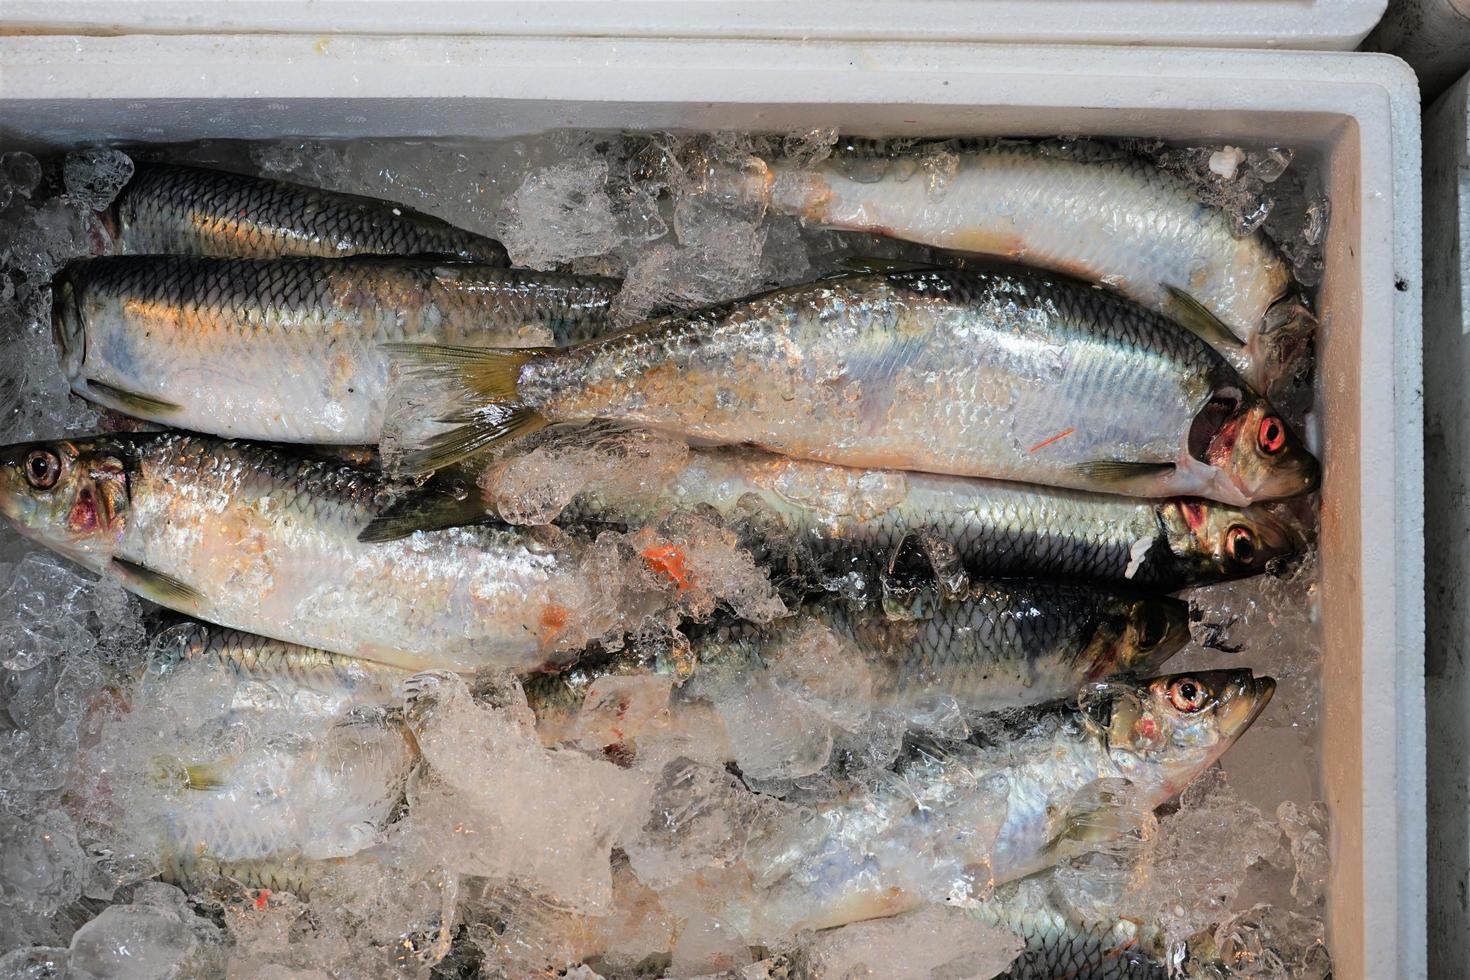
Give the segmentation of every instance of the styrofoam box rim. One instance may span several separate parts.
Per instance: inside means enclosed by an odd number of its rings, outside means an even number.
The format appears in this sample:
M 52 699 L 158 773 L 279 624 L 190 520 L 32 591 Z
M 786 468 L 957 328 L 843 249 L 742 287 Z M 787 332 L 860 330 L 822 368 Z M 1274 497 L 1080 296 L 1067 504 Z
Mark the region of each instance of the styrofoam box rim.
M 1080 4 L 1075 0 L 846 0 L 532 0 L 511 3 L 471 3 L 460 0 L 319 0 L 313 3 L 288 0 L 11 0 L 0 5 L 0 29 L 5 32 L 118 33 L 260 33 L 685 38 L 692 37 L 857 40 L 1002 41 L 1021 43 L 1079 43 L 1352 50 L 1383 16 L 1388 0 L 1098 0 Z
M 1333 816 L 1334 857 L 1328 919 L 1339 978 L 1416 977 L 1425 974 L 1422 354 L 1419 103 L 1413 75 L 1397 58 L 1361 54 L 878 42 L 237 36 L 15 37 L 0 40 L 0 140 L 45 145 L 107 140 L 169 141 L 216 137 L 502 136 L 556 127 L 796 130 L 823 124 L 873 134 L 973 133 L 1150 135 L 1215 141 L 1261 139 L 1322 146 L 1333 210 L 1321 296 L 1320 395 L 1324 464 L 1322 527 L 1323 781 Z

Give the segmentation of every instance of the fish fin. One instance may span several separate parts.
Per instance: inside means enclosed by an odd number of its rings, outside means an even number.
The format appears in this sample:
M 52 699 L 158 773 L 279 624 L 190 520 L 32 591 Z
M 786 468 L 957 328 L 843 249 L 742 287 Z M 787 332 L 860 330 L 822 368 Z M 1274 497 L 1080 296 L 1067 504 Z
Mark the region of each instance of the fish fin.
M 1157 463 L 1122 460 L 1096 460 L 1077 464 L 1074 468 L 1075 472 L 1089 480 L 1106 486 L 1110 488 L 1121 487 L 1133 481 L 1154 477 L 1173 471 L 1177 466 L 1173 463 Z
M 186 611 L 207 605 L 204 595 L 197 590 L 175 578 L 137 563 L 114 557 L 111 562 L 112 570 L 130 590 L 161 605 Z
M 490 405 L 473 415 L 463 415 L 444 418 L 439 421 L 461 424 L 455 428 L 430 437 L 417 444 L 410 442 L 401 446 L 400 466 L 404 472 L 418 474 L 427 473 L 462 462 L 499 441 L 512 440 L 544 428 L 550 422 L 534 410 L 526 407 Z
M 426 344 L 392 343 L 383 345 L 401 371 L 410 376 L 450 377 L 464 388 L 486 402 L 503 403 L 517 400 L 517 385 L 522 367 L 528 362 L 557 352 L 558 348 L 484 348 Z
M 106 400 L 115 403 L 121 410 L 131 414 L 145 417 L 172 415 L 182 410 L 181 406 L 168 401 L 133 392 L 88 378 L 86 382 L 87 387 Z
M 385 344 L 402 380 L 428 383 L 438 392 L 432 410 L 405 409 L 402 404 L 390 404 L 388 414 L 393 423 L 385 422 L 384 452 L 393 457 L 393 471 L 410 474 L 424 474 L 459 462 L 498 441 L 519 437 L 544 427 L 549 421 L 519 400 L 517 385 L 524 365 L 554 352 L 557 348 L 481 348 L 415 344 Z M 412 383 L 403 402 L 410 405 L 423 386 Z M 432 422 L 457 426 L 447 431 L 433 429 Z M 401 434 L 390 437 L 388 432 L 399 429 Z
M 1107 778 L 1094 781 L 1080 788 L 1070 801 L 1058 831 L 1045 848 L 1057 861 L 1087 851 L 1103 849 L 1100 845 L 1108 845 L 1143 831 L 1151 816 L 1151 810 L 1141 805 L 1133 783 L 1124 778 Z
M 933 262 L 923 262 L 903 259 L 862 256 L 852 256 L 843 259 L 841 265 L 850 272 L 871 273 L 893 273 L 934 269 L 941 267 Z
M 1191 295 L 1174 286 L 1165 284 L 1164 288 L 1169 296 L 1168 313 L 1172 319 L 1211 346 L 1243 349 L 1246 345 L 1229 327 Z
M 152 760 L 154 778 L 161 784 L 186 790 L 207 791 L 218 789 L 227 783 L 227 773 L 225 765 L 219 762 L 187 763 L 177 758 L 166 756 L 156 756 Z
M 483 523 L 493 520 L 478 492 L 458 495 L 443 487 L 429 486 L 413 490 L 393 502 L 358 534 L 358 541 L 365 543 L 382 543 L 401 539 L 419 531 L 431 531 Z

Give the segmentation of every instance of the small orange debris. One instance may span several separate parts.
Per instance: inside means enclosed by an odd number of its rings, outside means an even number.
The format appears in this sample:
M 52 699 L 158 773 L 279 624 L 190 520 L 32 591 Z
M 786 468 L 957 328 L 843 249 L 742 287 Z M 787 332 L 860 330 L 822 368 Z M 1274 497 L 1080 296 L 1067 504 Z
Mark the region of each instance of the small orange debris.
M 254 901 L 254 905 L 257 910 L 264 910 L 267 906 L 271 893 L 270 889 L 260 889 Z
M 1073 427 L 1065 430 L 1031 447 L 1027 452 L 1034 453 L 1075 433 L 1076 429 Z
M 542 642 L 545 646 L 551 644 L 568 623 L 571 616 L 571 611 L 568 607 L 553 603 L 549 603 L 543 607 L 540 617 L 540 624 L 543 630 Z
M 687 560 L 682 550 L 671 544 L 646 547 L 640 554 L 644 561 L 651 570 L 668 578 L 681 592 L 686 591 L 692 586 L 693 578 L 687 566 Z

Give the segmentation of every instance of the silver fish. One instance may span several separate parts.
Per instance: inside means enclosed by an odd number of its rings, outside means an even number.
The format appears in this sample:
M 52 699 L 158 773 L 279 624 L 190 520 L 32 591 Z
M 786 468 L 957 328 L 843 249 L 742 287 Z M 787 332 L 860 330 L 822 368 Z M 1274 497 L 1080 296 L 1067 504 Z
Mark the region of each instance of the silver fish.
M 758 550 L 808 549 L 822 573 L 837 577 L 859 566 L 883 568 L 906 541 L 940 542 L 952 548 L 963 569 L 972 577 L 1044 577 L 1140 586 L 1165 591 L 1257 574 L 1302 550 L 1300 535 L 1260 507 L 1238 508 L 1197 499 L 1137 500 L 1114 495 L 1049 489 L 1014 483 L 891 470 L 862 470 L 774 455 L 743 447 L 692 449 L 674 472 L 661 480 L 589 482 L 561 514 L 561 519 L 635 525 L 651 523 L 675 511 L 712 509 L 728 522 L 736 522 Z M 578 430 L 556 435 L 569 452 L 584 453 L 605 445 L 609 453 L 624 451 L 639 432 L 600 434 Z M 496 473 L 517 464 L 513 459 L 493 467 L 481 481 L 493 510 Z M 555 456 L 560 446 L 543 443 L 537 452 Z
M 168 254 L 271 258 L 284 256 L 425 255 L 504 266 L 509 262 L 502 244 L 398 204 L 326 190 L 281 180 L 180 165 L 138 164 L 133 177 L 103 217 L 117 254 Z
M 227 437 L 347 445 L 378 442 L 390 366 L 382 342 L 405 341 L 498 346 L 586 340 L 607 328 L 609 305 L 619 286 L 615 280 L 410 259 L 354 258 L 237 259 L 139 256 L 96 259 L 68 266 L 53 283 L 53 323 L 63 368 L 75 393 L 107 407 L 159 423 Z
M 391 499 L 395 486 L 377 471 L 298 456 L 275 447 L 170 432 L 13 446 L 0 450 L 0 511 L 21 533 L 165 606 L 221 625 L 405 668 L 529 670 L 567 659 L 617 618 L 612 611 L 598 619 L 587 578 L 579 573 L 575 544 L 501 526 L 448 529 L 382 544 L 360 542 L 357 537 Z
M 632 331 L 557 352 L 404 345 L 392 348 L 408 368 L 385 421 L 383 452 L 389 465 L 422 472 L 453 463 L 494 442 L 557 422 L 606 417 L 720 443 L 749 443 L 789 456 L 853 466 L 984 477 L 1141 496 L 1197 495 L 1236 505 L 1302 493 L 1317 485 L 1318 465 L 1272 408 L 1203 342 L 1160 317 L 1104 292 L 1036 274 L 922 270 L 835 277 L 704 310 L 661 318 Z
M 877 233 L 952 250 L 1004 258 L 1098 282 L 1201 333 L 1257 390 L 1264 391 L 1300 356 L 1316 325 L 1284 257 L 1261 231 L 1238 237 L 1225 213 L 1204 203 L 1184 181 L 1137 157 L 1099 145 L 999 141 L 987 144 L 936 144 L 927 148 L 927 160 L 941 153 L 949 169 L 932 177 L 916 170 L 926 157 L 875 159 L 868 153 L 840 154 L 809 169 L 776 160 L 767 171 L 745 175 L 772 208 L 825 227 Z
M 1023 710 L 1010 717 L 1003 733 L 977 744 L 920 744 L 893 776 L 867 790 L 764 827 L 746 848 L 745 860 L 755 874 L 756 900 L 730 909 L 743 935 L 755 940 L 894 914 L 928 902 L 985 899 L 995 886 L 1030 875 L 1066 858 L 1102 846 L 1136 825 L 1143 815 L 1174 796 L 1240 737 L 1271 700 L 1275 681 L 1234 670 L 1162 677 L 1138 683 L 1115 681 L 1085 687 L 1075 702 Z

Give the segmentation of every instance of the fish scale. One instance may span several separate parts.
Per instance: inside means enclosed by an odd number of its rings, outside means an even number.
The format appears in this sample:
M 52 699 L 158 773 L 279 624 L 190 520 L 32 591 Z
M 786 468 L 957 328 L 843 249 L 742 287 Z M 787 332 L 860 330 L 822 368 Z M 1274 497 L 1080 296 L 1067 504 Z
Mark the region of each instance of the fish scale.
M 455 227 L 446 222 L 391 203 L 272 179 L 186 166 L 140 164 L 108 214 L 117 254 L 174 254 L 243 257 L 386 255 L 427 255 L 504 266 L 509 259 L 499 242 Z
M 695 648 L 702 663 L 757 661 L 780 671 L 783 660 L 813 641 L 811 626 L 819 623 L 837 637 L 852 658 L 850 665 L 831 669 L 869 672 L 875 706 L 903 711 L 932 706 L 949 697 L 968 713 L 1002 710 L 1067 697 L 1089 679 L 1127 671 L 1152 672 L 1188 640 L 1187 605 L 1165 597 L 1135 598 L 1086 586 L 1044 582 L 978 582 L 960 596 L 941 598 L 932 591 L 922 591 L 900 617 L 840 599 L 817 599 L 802 606 L 801 615 L 763 629 L 737 628 L 702 640 Z
M 407 259 L 351 258 L 228 259 L 188 257 L 109 257 L 71 265 L 54 284 L 54 314 L 68 378 L 76 392 L 104 405 L 167 424 L 220 435 L 293 442 L 366 444 L 378 441 L 389 380 L 389 363 L 383 343 L 409 341 L 503 345 L 581 339 L 605 329 L 616 280 Z

